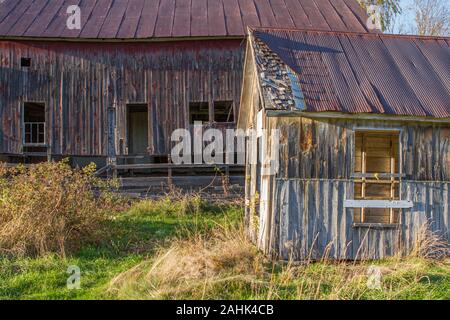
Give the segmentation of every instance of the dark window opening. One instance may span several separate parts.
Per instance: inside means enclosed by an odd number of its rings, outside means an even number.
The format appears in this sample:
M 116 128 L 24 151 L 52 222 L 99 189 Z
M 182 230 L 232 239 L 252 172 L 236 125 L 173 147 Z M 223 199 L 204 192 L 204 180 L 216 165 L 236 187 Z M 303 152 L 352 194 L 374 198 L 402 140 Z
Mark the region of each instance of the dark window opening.
M 209 106 L 208 102 L 191 102 L 189 105 L 189 122 L 190 124 L 194 124 L 196 122 L 209 122 Z
M 149 127 L 148 108 L 148 104 L 128 104 L 127 107 L 127 125 L 128 155 L 144 155 L 148 153 L 149 142 Z
M 228 123 L 234 122 L 234 113 L 233 102 L 231 101 L 215 101 L 214 104 L 214 121 L 217 122 L 230 122 Z
M 21 61 L 21 67 L 25 67 L 27 68 L 31 67 L 31 58 L 23 58 L 22 56 Z
M 24 106 L 24 145 L 29 146 L 41 146 L 45 145 L 46 141 L 45 136 L 46 123 L 45 118 L 45 105 L 40 103 L 25 103 Z
M 356 179 L 354 192 L 356 200 L 400 200 L 400 194 L 399 155 L 399 132 L 368 132 L 357 132 L 355 136 L 355 173 L 358 178 Z M 354 210 L 354 221 L 357 223 L 370 223 L 393 224 L 399 223 L 399 209 L 385 208 L 359 208 Z

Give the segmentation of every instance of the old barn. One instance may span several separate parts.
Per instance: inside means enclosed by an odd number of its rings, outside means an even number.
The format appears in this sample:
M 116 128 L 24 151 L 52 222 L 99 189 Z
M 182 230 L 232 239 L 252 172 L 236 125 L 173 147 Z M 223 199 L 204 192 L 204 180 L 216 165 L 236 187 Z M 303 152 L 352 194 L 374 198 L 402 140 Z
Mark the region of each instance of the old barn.
M 379 258 L 400 254 L 408 254 L 425 229 L 438 235 L 449 243 L 450 163 L 450 38 L 402 36 L 360 33 L 311 31 L 287 29 L 259 28 L 250 30 L 244 76 L 244 83 L 238 127 L 245 129 L 279 130 L 279 140 L 260 138 L 257 143 L 249 144 L 248 155 L 257 154 L 261 161 L 247 166 L 246 192 L 247 208 L 247 224 L 254 238 L 265 252 L 283 259 L 319 259 L 326 257 L 341 259 Z M 272 160 L 280 164 L 274 175 L 264 169 Z
M 325 30 L 366 32 L 366 15 L 355 0 L 327 0 L 321 1 L 299 0 L 30 0 L 6 0 L 0 2 L 0 160 L 11 162 L 23 162 L 70 157 L 75 165 L 95 161 L 102 168 L 109 158 L 110 163 L 159 162 L 166 162 L 171 149 L 170 134 L 177 128 L 189 128 L 194 121 L 202 121 L 206 125 L 221 128 L 234 128 L 239 111 L 245 48 L 246 27 L 251 26 L 308 28 Z M 79 5 L 81 18 L 81 29 L 69 29 L 66 24 L 70 15 L 67 10 L 70 5 Z

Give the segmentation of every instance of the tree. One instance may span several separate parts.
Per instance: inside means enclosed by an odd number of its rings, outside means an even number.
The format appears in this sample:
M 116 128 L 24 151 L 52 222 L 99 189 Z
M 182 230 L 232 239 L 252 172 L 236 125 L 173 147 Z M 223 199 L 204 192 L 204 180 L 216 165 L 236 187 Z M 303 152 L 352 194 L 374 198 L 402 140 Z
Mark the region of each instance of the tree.
M 380 22 L 382 31 L 386 31 L 389 30 L 397 15 L 401 13 L 401 9 L 399 3 L 400 0 L 357 0 L 363 8 L 367 10 L 372 6 L 376 6 L 379 8 L 378 12 L 380 15 Z
M 414 33 L 419 35 L 436 36 L 448 36 L 450 32 L 450 10 L 447 0 L 414 0 L 415 20 Z

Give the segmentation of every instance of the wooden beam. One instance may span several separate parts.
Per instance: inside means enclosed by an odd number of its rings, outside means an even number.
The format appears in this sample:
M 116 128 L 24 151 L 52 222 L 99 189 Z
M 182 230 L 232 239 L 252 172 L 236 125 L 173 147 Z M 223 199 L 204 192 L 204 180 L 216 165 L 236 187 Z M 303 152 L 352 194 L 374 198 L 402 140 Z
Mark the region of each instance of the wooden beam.
M 396 224 L 394 223 L 390 224 L 376 223 L 355 223 L 351 226 L 354 228 L 361 228 L 380 229 L 395 229 L 400 228 L 400 224 Z
M 98 170 L 94 173 L 94 176 L 99 176 L 111 169 L 111 166 L 109 165 L 107 165 L 103 167 Z
M 231 164 L 233 165 L 221 164 L 185 164 L 181 165 L 175 164 L 171 164 L 138 164 L 116 165 L 112 165 L 113 169 L 120 170 L 146 169 L 193 169 L 198 168 L 196 169 L 211 168 L 225 168 L 229 167 L 233 168 L 239 168 L 244 166 L 240 165 Z
M 359 179 L 364 178 L 374 178 L 372 179 L 381 178 L 402 178 L 406 177 L 406 174 L 384 173 L 375 174 L 373 173 L 355 173 L 350 177 Z
M 298 110 L 274 110 L 266 109 L 266 113 L 267 117 L 304 117 L 314 119 L 348 119 L 371 120 L 394 121 L 420 122 L 429 123 L 437 123 L 450 124 L 450 118 L 441 118 L 423 117 L 413 116 L 391 115 L 374 114 L 360 113 L 356 113 L 352 114 L 340 112 L 305 112 Z
M 389 200 L 345 200 L 344 205 L 345 208 L 379 208 L 390 209 L 390 208 L 397 209 L 413 208 L 413 201 Z
M 367 160 L 366 157 L 366 150 L 365 143 L 366 141 L 365 134 L 362 134 L 362 142 L 361 157 L 362 165 L 361 163 L 362 174 L 365 175 L 366 173 Z M 361 196 L 363 199 L 366 198 L 366 179 L 362 178 L 361 192 Z M 365 221 L 365 208 L 361 208 L 361 222 L 364 223 Z

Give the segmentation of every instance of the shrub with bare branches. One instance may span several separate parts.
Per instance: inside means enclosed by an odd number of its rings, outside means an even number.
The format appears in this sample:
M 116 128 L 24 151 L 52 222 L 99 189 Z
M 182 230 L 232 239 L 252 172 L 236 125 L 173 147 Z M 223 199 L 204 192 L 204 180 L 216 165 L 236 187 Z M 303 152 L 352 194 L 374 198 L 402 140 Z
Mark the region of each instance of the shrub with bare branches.
M 100 190 L 105 190 L 108 186 L 93 176 L 95 165 L 90 165 L 80 170 L 71 169 L 67 161 L 56 163 L 45 163 L 31 166 L 27 168 L 20 166 L 9 168 L 3 166 L 0 170 L 0 253 L 17 256 L 30 255 L 42 255 L 49 252 L 55 252 L 65 257 L 66 250 L 78 248 L 83 241 L 92 240 L 98 234 L 99 228 L 104 217 L 103 211 L 111 205 L 111 197 L 104 197 L 105 193 L 94 194 Z

